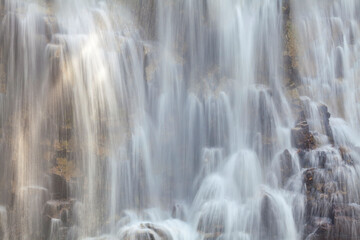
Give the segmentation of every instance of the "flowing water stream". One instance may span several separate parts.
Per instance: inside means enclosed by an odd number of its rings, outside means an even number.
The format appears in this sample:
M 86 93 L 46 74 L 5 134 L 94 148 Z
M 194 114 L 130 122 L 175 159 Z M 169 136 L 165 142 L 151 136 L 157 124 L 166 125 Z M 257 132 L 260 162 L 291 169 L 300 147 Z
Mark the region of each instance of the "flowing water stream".
M 0 240 L 69 240 L 82 239 L 113 240 L 290 240 L 357 239 L 360 234 L 360 111 L 359 103 L 360 49 L 360 1 L 354 0 L 133 0 L 0 0 Z

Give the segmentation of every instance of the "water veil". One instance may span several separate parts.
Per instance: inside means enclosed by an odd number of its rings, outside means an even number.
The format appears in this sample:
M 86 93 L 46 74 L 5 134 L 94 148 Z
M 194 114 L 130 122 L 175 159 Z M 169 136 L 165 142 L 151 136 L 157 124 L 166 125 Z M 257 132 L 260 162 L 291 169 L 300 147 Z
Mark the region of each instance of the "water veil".
M 360 128 L 360 109 L 357 103 L 360 48 L 360 4 L 355 0 L 297 1 L 285 0 L 0 0 L 0 239 L 7 240 L 258 240 L 292 240 L 357 239 L 360 234 Z

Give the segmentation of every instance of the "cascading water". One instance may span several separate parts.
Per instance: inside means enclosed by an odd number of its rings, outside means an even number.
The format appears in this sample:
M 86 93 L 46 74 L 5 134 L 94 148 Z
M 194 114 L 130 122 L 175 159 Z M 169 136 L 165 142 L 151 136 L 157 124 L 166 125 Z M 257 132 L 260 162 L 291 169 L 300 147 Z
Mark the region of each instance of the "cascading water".
M 197 240 L 304 239 L 356 239 L 360 234 L 360 177 L 360 152 L 357 142 L 360 135 L 358 124 L 360 116 L 357 104 L 360 45 L 360 4 L 355 0 L 301 1 L 277 0 L 103 0 L 0 0 L 0 137 L 0 239 L 40 240 L 45 239 Z

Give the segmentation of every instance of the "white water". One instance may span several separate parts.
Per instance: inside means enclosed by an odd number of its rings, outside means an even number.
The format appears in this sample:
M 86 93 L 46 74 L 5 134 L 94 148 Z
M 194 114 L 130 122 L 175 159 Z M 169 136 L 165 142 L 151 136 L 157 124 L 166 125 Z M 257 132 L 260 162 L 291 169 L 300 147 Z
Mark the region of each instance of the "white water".
M 331 199 L 340 204 L 359 204 L 359 156 L 357 152 L 359 136 L 358 82 L 360 47 L 359 17 L 360 7 L 356 0 L 310 1 L 293 1 L 293 22 L 299 46 L 299 92 L 306 119 L 317 142 L 318 149 L 306 152 L 303 159 L 291 144 L 291 131 L 298 116 L 286 92 L 283 56 L 283 12 L 281 0 L 173 0 L 135 1 L 57 0 L 51 1 L 5 0 L 1 31 L 1 63 L 5 70 L 6 91 L 0 94 L 2 133 L 0 162 L 4 168 L 0 170 L 0 203 L 10 206 L 12 218 L 8 220 L 0 210 L 0 225 L 9 222 L 5 236 L 14 239 L 62 239 L 59 228 L 65 227 L 58 216 L 51 216 L 50 235 L 43 234 L 46 223 L 42 216 L 45 202 L 54 197 L 48 175 L 55 162 L 44 157 L 53 147 L 66 153 L 54 159 L 66 159 L 75 166 L 63 174 L 70 174 L 69 197 L 77 199 L 74 209 L 76 217 L 66 239 L 178 240 L 213 239 L 225 240 L 274 239 L 296 240 L 304 238 L 306 219 L 306 187 L 303 182 L 304 168 L 320 168 L 313 177 L 327 182 L 338 181 Z M 321 120 L 320 104 L 326 104 L 331 115 L 330 122 L 334 142 L 327 136 L 328 130 Z M 331 209 L 324 203 L 310 209 L 314 216 L 327 218 Z M 285 149 L 290 156 L 291 177 L 284 180 L 282 164 Z M 351 166 L 343 162 L 340 147 L 347 148 L 352 162 Z M 347 190 L 347 198 L 335 193 L 343 191 L 343 184 Z M 307 160 L 307 166 L 303 166 L 302 159 Z M 322 161 L 324 155 L 326 159 L 325 168 Z

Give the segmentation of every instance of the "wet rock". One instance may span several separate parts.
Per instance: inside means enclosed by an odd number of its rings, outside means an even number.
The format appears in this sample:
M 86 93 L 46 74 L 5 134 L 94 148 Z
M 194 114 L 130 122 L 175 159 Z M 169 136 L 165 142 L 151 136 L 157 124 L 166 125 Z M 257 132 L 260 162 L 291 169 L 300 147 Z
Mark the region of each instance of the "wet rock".
M 179 204 L 175 204 L 173 207 L 172 212 L 172 217 L 175 218 L 182 220 L 185 220 L 186 218 L 185 210 L 183 205 Z
M 67 209 L 62 209 L 60 213 L 60 217 L 61 221 L 65 224 L 68 223 L 69 218 L 68 214 L 69 216 L 69 210 Z
M 346 164 L 350 165 L 354 165 L 354 161 L 350 153 L 350 150 L 348 148 L 341 146 L 339 147 L 339 151 L 341 155 L 342 159 Z
M 235 232 L 228 234 L 224 234 L 220 236 L 217 238 L 215 239 L 218 240 L 229 240 L 227 239 L 236 240 L 249 240 L 251 239 L 249 234 L 242 232 Z
M 52 186 L 51 191 L 52 199 L 57 199 L 55 200 L 62 199 L 67 199 L 68 197 L 68 184 L 65 178 L 64 177 L 57 174 L 51 174 Z
M 322 217 L 313 217 L 308 223 L 305 228 L 304 233 L 305 231 L 305 236 L 309 236 L 305 239 L 314 240 L 323 240 L 327 239 L 332 228 L 332 221 L 330 218 Z
M 199 233 L 203 236 L 205 237 L 203 238 L 208 240 L 212 239 L 215 239 L 224 233 L 224 219 L 223 219 L 220 217 L 214 219 L 210 219 L 205 217 L 202 217 L 199 222 L 198 225 L 197 229 Z
M 126 3 L 125 4 L 131 11 L 136 18 L 137 23 L 140 25 L 143 31 L 143 34 L 146 39 L 154 39 L 156 35 L 156 10 L 157 1 L 153 0 L 141 1 L 143 0 L 126 0 L 122 2 Z
M 1 48 L 0 50 L 0 93 L 6 93 L 6 79 L 5 64 L 2 63 L 1 54 Z
M 336 182 L 332 181 L 333 182 L 328 182 L 324 183 L 323 189 L 324 193 L 329 194 L 331 194 L 335 193 L 337 189 Z
M 58 240 L 66 240 L 69 238 L 67 238 L 69 230 L 69 228 L 67 227 L 60 227 L 55 235 Z
M 79 231 L 78 227 L 74 226 L 72 226 L 71 228 L 70 226 L 67 236 L 67 240 L 75 240 L 79 239 Z
M 156 56 L 154 47 L 149 45 L 145 45 L 143 46 L 144 58 L 144 79 L 145 79 L 147 83 L 151 83 L 154 79 L 156 75 L 156 73 L 159 67 L 158 65 L 158 61 Z
M 46 25 L 45 16 L 40 14 L 39 15 L 35 15 L 33 20 L 35 23 L 35 34 L 37 34 L 39 36 L 45 36 L 47 38 L 47 42 L 51 39 L 47 36 L 46 35 Z
M 353 239 L 357 239 L 360 233 L 360 223 L 359 219 L 360 209 L 358 205 L 338 205 L 333 207 L 333 212 L 332 219 L 325 221 L 327 222 L 313 223 L 316 228 L 315 235 L 317 237 L 312 239 L 316 240 L 323 240 L 328 239 L 332 240 Z
M 7 228 L 8 224 L 7 219 L 7 211 L 5 207 L 0 206 L 0 239 L 6 239 L 8 236 Z
M 67 236 L 69 231 L 69 227 L 65 226 L 64 225 L 61 221 L 61 220 L 55 218 L 51 218 L 47 226 L 49 227 L 46 229 L 45 230 L 46 236 L 45 240 L 46 239 L 67 240 Z
M 166 239 L 168 240 L 172 239 L 170 233 L 165 229 L 161 227 L 151 223 L 147 223 L 143 224 L 144 227 L 152 230 L 162 239 Z
M 3 224 L 0 218 L 0 239 L 4 239 L 5 237 L 5 229 L 3 229 L 2 224 Z
M 6 12 L 2 18 L 0 23 L 0 93 L 6 93 L 7 86 L 9 77 L 11 73 L 9 71 L 8 64 L 10 64 L 10 55 L 13 54 L 13 56 L 22 56 L 20 47 L 15 43 L 19 43 L 19 35 L 21 27 L 21 22 L 17 14 L 10 12 Z M 14 65 L 17 66 L 20 61 L 18 57 L 14 57 L 16 58 L 12 59 Z
M 288 180 L 294 173 L 293 164 L 293 160 L 291 155 L 289 151 L 287 149 L 281 154 L 280 159 L 280 163 L 281 177 L 282 185 L 284 186 Z
M 314 149 L 315 147 L 315 139 L 313 135 L 309 132 L 309 129 L 307 124 L 302 124 L 304 125 L 299 125 L 291 130 L 292 142 L 295 147 L 301 149 L 307 150 Z
M 337 79 L 341 79 L 344 78 L 344 65 L 343 54 L 340 47 L 336 49 L 336 54 L 335 69 L 335 76 Z M 342 38 L 343 37 L 339 38 L 342 39 Z
M 227 212 L 226 207 L 224 204 L 216 202 L 208 204 L 207 205 L 203 207 L 202 212 L 199 219 L 197 227 L 197 231 L 206 239 L 210 240 L 211 239 L 215 239 L 224 233 L 225 229 L 224 230 L 224 225 L 226 217 Z
M 360 234 L 360 206 L 356 204 L 342 204 L 338 205 L 333 205 L 327 208 L 331 210 L 330 217 L 314 217 L 310 220 L 305 228 L 305 236 L 309 236 L 309 239 L 316 240 L 333 240 L 352 239 L 356 239 Z
M 296 125 L 291 131 L 291 135 L 292 143 L 296 148 L 303 150 L 310 150 L 316 148 L 316 144 L 315 139 L 313 135 L 309 130 L 309 126 L 306 120 L 303 112 L 302 112 Z
M 167 230 L 160 226 L 150 223 L 142 223 L 137 226 L 130 227 L 123 229 L 119 235 L 119 238 L 125 240 L 172 240 L 172 238 L 170 234 Z
M 303 176 L 303 180 L 305 185 L 306 195 L 305 215 L 304 216 L 307 222 L 310 221 L 314 217 L 328 218 L 332 218 L 332 212 L 334 200 L 333 195 L 337 188 L 335 182 L 327 182 L 326 179 L 327 179 L 324 175 L 324 169 L 312 168 L 304 171 Z
M 327 222 L 326 218 L 321 218 L 326 220 L 323 220 L 319 223 L 313 224 L 315 225 L 309 224 L 306 225 L 305 230 L 306 234 L 305 235 L 307 240 L 325 240 L 329 239 L 330 235 L 333 225 Z
M 353 218 L 357 220 L 360 220 L 360 205 L 356 204 L 340 204 L 342 205 L 338 205 L 334 206 L 333 211 L 334 218 L 339 217 L 348 217 Z
M 298 153 L 298 154 L 300 165 L 303 168 L 308 168 L 312 167 L 310 165 L 309 157 L 307 153 L 308 153 L 307 151 L 299 149 L 297 153 Z
M 53 34 L 60 33 L 61 31 L 61 29 L 56 18 L 52 15 L 47 15 L 49 16 L 44 17 L 45 29 L 45 34 L 48 40 L 51 41 Z
M 62 201 L 56 200 L 50 200 L 45 204 L 44 209 L 44 216 L 47 216 L 51 218 L 61 219 L 64 224 L 69 224 L 73 222 L 73 218 L 75 218 L 74 208 L 75 200 Z
M 34 201 L 34 204 L 40 204 L 42 207 L 50 197 L 47 189 L 39 186 L 29 186 L 22 189 L 22 196 L 23 196 L 31 201 Z
M 315 169 L 313 168 L 309 169 L 307 169 L 304 173 L 304 183 L 306 184 L 306 188 L 308 191 L 313 187 L 314 179 Z
M 4 17 L 2 23 L 2 29 L 0 39 L 0 43 L 3 43 L 5 47 L 6 46 L 10 46 L 11 42 L 17 42 L 19 38 L 19 34 L 21 25 L 21 21 L 19 19 L 18 15 L 12 12 L 8 12 Z M 7 54 L 4 55 L 5 59 L 7 59 Z M 3 49 L 4 51 L 6 50 L 10 51 L 10 49 Z
M 52 220 L 53 218 L 48 215 L 44 215 L 42 218 L 43 228 L 43 235 L 47 237 L 45 238 L 49 238 L 51 231 Z
M 332 229 L 331 230 L 331 235 L 330 239 L 334 240 L 341 239 L 357 239 L 358 236 L 360 236 L 360 221 L 355 219 L 351 217 L 343 216 L 336 216 L 334 220 L 334 225 Z
M 44 207 L 43 214 L 43 231 L 46 236 L 50 237 L 53 225 L 55 224 L 57 228 L 59 239 L 66 239 L 67 233 L 70 229 L 69 227 L 75 224 L 75 218 L 74 208 L 75 200 L 71 199 L 72 200 L 51 200 L 47 202 Z
M 282 0 L 283 31 L 283 36 L 282 36 L 284 48 L 283 61 L 285 73 L 285 82 L 286 86 L 287 94 L 290 98 L 291 104 L 295 111 L 301 111 L 301 103 L 299 97 L 299 93 L 298 88 L 301 83 L 300 78 L 298 58 L 298 49 L 299 44 L 296 35 L 296 30 L 292 19 L 291 2 L 290 0 Z
M 310 221 L 311 219 L 315 217 L 326 218 L 332 218 L 332 209 L 333 205 L 328 197 L 328 195 L 320 194 L 322 195 L 318 197 L 314 197 L 308 196 L 306 200 L 305 211 L 305 216 L 306 222 Z
M 46 50 L 48 59 L 49 67 L 49 73 L 50 79 L 53 84 L 56 84 L 58 81 L 61 75 L 61 57 L 63 49 L 63 47 L 59 44 L 48 44 Z
M 261 204 L 261 232 L 260 234 L 262 239 L 274 240 L 281 239 L 281 234 L 280 229 L 277 222 L 277 210 L 270 195 L 266 194 L 263 198 Z
M 325 105 L 323 104 L 318 107 L 320 115 L 322 119 L 321 119 L 323 127 L 325 128 L 325 132 L 328 137 L 330 143 L 333 144 L 334 144 L 334 140 L 332 130 L 330 126 L 330 124 L 329 120 L 331 115 L 328 111 L 328 107 Z

